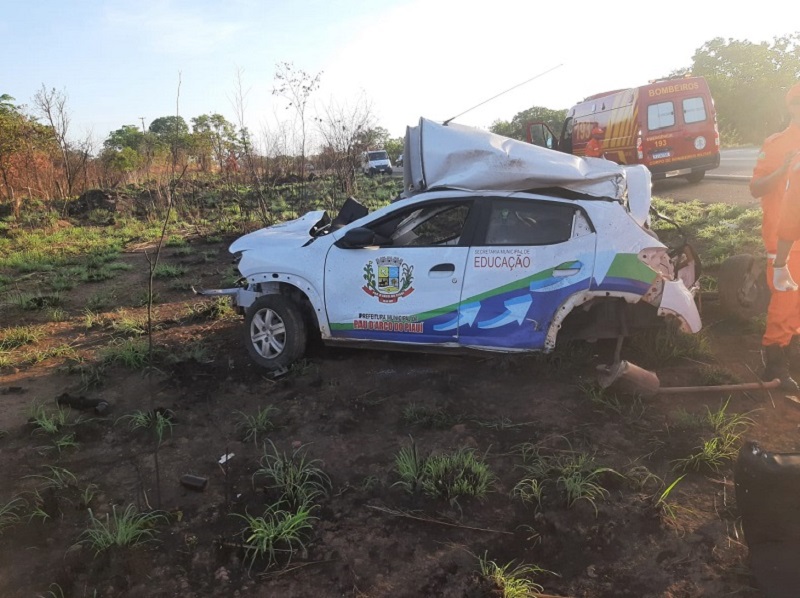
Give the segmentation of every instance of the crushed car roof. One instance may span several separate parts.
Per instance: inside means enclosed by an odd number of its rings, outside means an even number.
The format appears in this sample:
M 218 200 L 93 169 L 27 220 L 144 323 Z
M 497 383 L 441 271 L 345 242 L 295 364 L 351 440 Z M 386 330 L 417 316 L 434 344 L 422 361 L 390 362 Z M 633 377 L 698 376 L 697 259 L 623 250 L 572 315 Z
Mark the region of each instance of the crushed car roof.
M 601 158 L 582 158 L 505 137 L 475 128 L 453 123 L 444 125 L 421 117 L 416 127 L 407 127 L 404 150 L 404 186 L 406 196 L 438 188 L 453 188 L 469 190 L 498 190 L 519 191 L 557 187 L 600 198 L 625 199 L 629 185 L 637 187 L 636 192 L 649 194 L 649 176 L 646 189 L 639 189 L 641 174 L 628 171 L 639 167 L 625 167 Z

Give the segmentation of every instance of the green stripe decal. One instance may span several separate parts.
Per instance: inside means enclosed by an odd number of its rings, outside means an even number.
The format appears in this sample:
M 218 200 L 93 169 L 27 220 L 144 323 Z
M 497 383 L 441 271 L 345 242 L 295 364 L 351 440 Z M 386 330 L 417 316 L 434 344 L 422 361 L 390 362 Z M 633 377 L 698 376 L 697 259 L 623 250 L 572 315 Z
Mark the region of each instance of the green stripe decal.
M 605 277 L 618 278 L 625 278 L 639 281 L 651 284 L 659 274 L 645 264 L 639 259 L 638 254 L 626 253 L 616 255 Z

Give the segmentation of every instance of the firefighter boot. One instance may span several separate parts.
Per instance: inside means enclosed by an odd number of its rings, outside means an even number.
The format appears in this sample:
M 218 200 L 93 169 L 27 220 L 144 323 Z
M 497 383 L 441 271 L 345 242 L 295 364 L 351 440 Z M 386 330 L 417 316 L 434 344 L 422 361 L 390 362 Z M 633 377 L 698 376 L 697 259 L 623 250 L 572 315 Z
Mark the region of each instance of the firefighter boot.
M 762 380 L 766 381 L 770 381 L 778 378 L 781 382 L 781 389 L 789 391 L 796 391 L 800 390 L 797 384 L 790 376 L 787 359 L 787 352 L 785 348 L 778 345 L 768 345 L 762 347 L 762 357 L 764 364 L 764 371 L 762 375 Z
M 788 365 L 791 372 L 800 372 L 800 336 L 794 335 L 789 345 L 784 349 L 787 356 Z

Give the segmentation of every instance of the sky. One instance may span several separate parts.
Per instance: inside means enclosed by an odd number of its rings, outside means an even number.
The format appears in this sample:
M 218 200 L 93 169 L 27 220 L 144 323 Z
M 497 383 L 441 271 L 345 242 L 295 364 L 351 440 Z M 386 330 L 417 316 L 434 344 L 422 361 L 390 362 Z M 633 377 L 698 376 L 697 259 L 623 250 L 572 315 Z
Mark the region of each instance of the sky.
M 641 85 L 691 64 L 692 54 L 706 42 L 718 37 L 764 42 L 800 29 L 786 9 L 784 0 L 760 0 L 757 10 L 736 10 L 730 2 L 683 0 L 656 2 L 630 0 L 561 2 L 529 0 L 136 0 L 0 0 L 0 95 L 8 94 L 33 113 L 33 97 L 43 86 L 66 94 L 72 139 L 92 137 L 99 143 L 122 125 L 148 126 L 155 118 L 180 114 L 187 122 L 202 114 L 219 113 L 236 124 L 239 105 L 250 130 L 263 135 L 277 130 L 294 115 L 284 99 L 273 94 L 277 64 L 286 62 L 312 75 L 320 74 L 320 86 L 309 99 L 308 115 L 323 114 L 330 105 L 348 110 L 368 104 L 377 124 L 397 138 L 422 117 L 441 122 L 462 113 L 454 122 L 484 128 L 535 105 L 561 110 L 596 92 Z M 236 103 L 239 89 L 245 101 Z

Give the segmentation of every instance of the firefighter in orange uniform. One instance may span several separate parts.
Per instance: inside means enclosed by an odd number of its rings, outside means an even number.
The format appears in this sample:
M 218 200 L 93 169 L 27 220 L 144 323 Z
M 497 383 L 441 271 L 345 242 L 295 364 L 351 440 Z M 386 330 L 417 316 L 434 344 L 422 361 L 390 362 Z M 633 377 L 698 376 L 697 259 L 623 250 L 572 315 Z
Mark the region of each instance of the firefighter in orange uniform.
M 788 348 L 794 337 L 800 333 L 800 292 L 785 280 L 792 281 L 792 276 L 800 281 L 800 244 L 792 253 L 792 259 L 786 262 L 792 244 L 783 242 L 779 251 L 778 230 L 781 214 L 781 206 L 786 188 L 790 163 L 800 148 L 800 82 L 791 87 L 785 98 L 791 121 L 786 129 L 766 139 L 757 160 L 750 184 L 750 190 L 753 197 L 761 199 L 763 216 L 762 225 L 762 236 L 768 256 L 767 281 L 772 292 L 767 314 L 766 330 L 762 340 L 762 355 L 765 368 L 762 376 L 764 380 L 781 379 L 788 388 L 796 389 L 797 385 L 791 377 L 788 368 Z M 783 252 L 783 257 L 775 255 Z
M 603 157 L 602 139 L 604 134 L 603 129 L 596 125 L 591 132 L 591 136 L 585 147 L 585 157 Z

